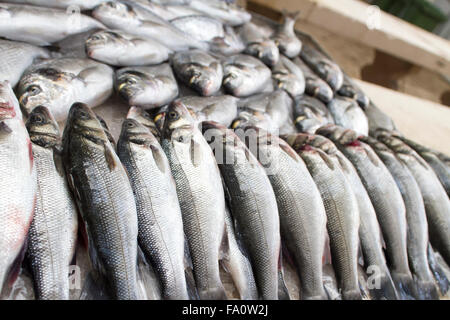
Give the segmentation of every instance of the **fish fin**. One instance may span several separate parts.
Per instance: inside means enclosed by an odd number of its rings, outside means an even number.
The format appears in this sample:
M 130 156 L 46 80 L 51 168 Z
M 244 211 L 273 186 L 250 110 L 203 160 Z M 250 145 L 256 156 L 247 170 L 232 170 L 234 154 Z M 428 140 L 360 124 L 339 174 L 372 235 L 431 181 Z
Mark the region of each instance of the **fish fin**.
M 3 121 L 1 121 L 0 124 L 0 135 L 3 135 L 12 133 L 12 129 Z
M 110 300 L 111 298 L 107 292 L 106 288 L 103 286 L 101 282 L 98 282 L 92 272 L 91 272 L 87 274 L 79 299 L 80 300 Z
M 143 251 L 138 244 L 137 251 L 137 282 L 138 300 L 162 300 L 162 292 L 160 284 L 157 276 L 150 262 L 148 262 Z
M 323 160 L 325 163 L 330 169 L 331 170 L 335 170 L 335 166 L 331 159 L 330 159 L 326 153 L 319 149 L 316 149 L 316 150 L 319 155 Z
M 326 237 L 324 247 L 322 261 L 323 266 L 324 265 L 328 265 L 326 264 L 332 265 L 332 261 L 330 243 L 330 239 L 328 233 L 326 233 Z
M 282 10 L 282 15 L 286 18 L 287 18 L 291 19 L 295 21 L 299 18 L 301 14 L 301 10 L 298 10 L 290 12 L 285 9 Z
M 198 167 L 201 163 L 201 151 L 200 153 L 201 148 L 198 142 L 195 141 L 194 138 L 191 138 L 190 147 L 190 156 L 192 164 L 196 167 Z
M 200 300 L 193 271 L 193 265 L 192 261 L 189 247 L 186 235 L 184 235 L 185 240 L 184 245 L 184 271 L 186 280 L 188 295 L 191 301 L 192 300 Z
M 55 167 L 58 173 L 61 177 L 64 177 L 65 175 L 64 167 L 63 164 L 61 151 L 55 147 L 53 150 L 53 159 Z
M 397 273 L 395 272 L 391 272 L 392 279 L 395 285 L 400 300 L 414 300 L 415 294 L 414 283 L 412 277 L 406 274 Z
M 370 295 L 373 300 L 398 300 L 398 296 L 395 287 L 388 270 L 381 273 L 377 272 L 374 269 L 373 272 L 369 268 L 365 271 L 368 276 L 367 282 Z
M 27 250 L 28 244 L 28 235 L 25 239 L 24 243 L 23 243 L 18 255 L 17 255 L 8 272 L 7 281 L 7 285 L 10 289 L 13 286 L 19 276 L 23 260 L 24 260 L 25 254 Z
M 108 166 L 109 170 L 112 171 L 117 167 L 117 162 L 114 156 L 113 151 L 110 146 L 106 143 L 104 143 L 104 152 L 105 156 Z
M 428 261 L 429 265 L 434 277 L 437 284 L 440 292 L 442 295 L 446 295 L 449 291 L 450 287 L 450 282 L 445 272 L 441 266 L 438 262 L 436 258 L 435 253 L 431 245 L 429 243 L 428 246 L 427 251 Z
M 219 260 L 225 260 L 229 259 L 229 243 L 228 234 L 226 229 L 226 225 L 224 223 L 224 228 L 222 237 L 222 241 L 220 246 L 219 255 Z
M 88 248 L 89 243 L 87 230 L 83 219 L 81 215 L 78 210 L 77 218 L 78 216 L 78 227 L 79 225 L 78 231 L 79 235 L 77 239 L 79 240 L 83 248 L 87 250 Z
M 167 171 L 165 155 L 163 154 L 161 150 L 153 145 L 150 145 L 150 149 L 151 149 L 154 160 L 158 168 L 161 173 L 165 173 Z
M 422 300 L 439 300 L 439 296 L 438 291 L 436 285 L 433 281 L 426 281 L 420 280 L 415 276 L 413 276 L 415 287 L 416 295 L 417 299 Z
M 291 298 L 285 282 L 284 273 L 284 269 L 282 261 L 283 261 L 282 250 L 280 247 L 279 261 L 278 264 L 278 300 L 291 300 Z

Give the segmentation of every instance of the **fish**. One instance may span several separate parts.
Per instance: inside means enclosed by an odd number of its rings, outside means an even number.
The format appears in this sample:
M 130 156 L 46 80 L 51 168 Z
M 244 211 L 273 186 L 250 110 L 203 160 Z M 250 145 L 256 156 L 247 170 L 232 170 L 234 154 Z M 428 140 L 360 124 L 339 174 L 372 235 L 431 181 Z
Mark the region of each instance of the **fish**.
M 133 106 L 129 108 L 129 110 L 126 117 L 128 119 L 133 119 L 137 121 L 148 129 L 152 135 L 160 141 L 160 131 L 156 124 L 155 125 L 154 119 L 149 112 L 139 107 Z
M 100 105 L 110 96 L 113 90 L 113 71 L 111 67 L 88 59 L 66 58 L 56 58 L 43 61 L 33 65 L 26 70 L 19 82 L 17 91 L 20 104 L 26 116 L 37 106 L 44 105 L 49 108 L 56 121 L 61 121 L 66 119 L 69 110 L 73 103 L 78 102 L 87 103 L 93 107 Z
M 223 87 L 234 96 L 241 97 L 249 96 L 256 93 L 262 92 L 267 85 L 271 80 L 271 72 L 269 68 L 260 61 L 252 56 L 242 54 L 239 54 L 228 57 L 223 63 L 223 71 L 224 75 L 223 82 Z
M 203 96 L 210 96 L 216 94 L 221 88 L 223 76 L 223 70 L 221 62 L 206 52 L 197 49 L 197 50 L 184 51 L 176 53 L 172 56 L 171 61 L 174 70 L 179 79 L 186 85 L 195 90 L 199 94 Z
M 370 103 L 369 97 L 346 75 L 344 73 L 344 79 L 342 87 L 339 89 L 337 93 L 341 96 L 342 96 L 354 99 L 363 110 L 367 108 L 367 107 Z
M 406 165 L 401 162 L 392 150 L 385 145 L 374 138 L 370 137 L 359 138 L 371 147 L 387 167 L 395 181 L 402 195 L 406 209 L 407 231 L 407 246 L 410 268 L 416 283 L 416 297 L 421 300 L 427 299 L 437 299 L 439 298 L 432 274 L 429 268 L 427 254 L 428 240 L 428 227 L 423 198 L 419 187 L 416 181 Z
M 266 111 L 260 111 L 253 109 L 245 107 L 240 107 L 238 110 L 237 116 L 232 122 L 230 126 L 232 129 L 236 130 L 240 128 L 244 128 L 248 126 L 252 126 L 257 127 L 266 131 L 274 134 L 278 133 L 279 128 Z
M 369 131 L 369 126 L 367 118 L 363 111 L 353 99 L 342 97 L 337 96 L 328 104 L 328 108 L 333 118 L 336 125 L 346 128 L 351 129 L 359 133 L 359 134 L 367 136 Z
M 365 113 L 368 120 L 369 128 L 369 133 L 372 137 L 378 129 L 385 129 L 391 131 L 397 130 L 395 124 L 391 118 L 385 113 L 380 109 L 371 101 L 368 106 L 364 109 L 364 113 Z
M 126 119 L 123 123 L 117 149 L 118 156 L 124 165 L 130 178 L 136 202 L 138 222 L 138 240 L 140 247 L 155 269 L 159 277 L 164 299 L 170 299 L 185 300 L 189 299 L 184 271 L 184 239 L 183 224 L 180 207 L 177 196 L 175 183 L 171 174 L 169 163 L 162 148 L 157 139 L 145 126 L 133 119 Z
M 30 138 L 22 119 L 22 114 L 17 100 L 8 81 L 0 81 L 0 182 L 1 194 L 8 196 L 2 196 L 0 208 L 0 291 L 11 286 L 16 280 L 20 270 L 20 266 L 27 246 L 26 241 L 34 211 L 37 187 L 36 167 L 34 160 Z
M 450 231 L 450 200 L 439 180 L 431 167 L 411 148 L 401 140 L 392 135 L 388 132 L 384 130 L 379 130 L 375 137 L 385 144 L 395 152 L 397 156 L 405 163 L 416 180 L 422 194 L 428 223 L 428 229 L 430 242 L 435 249 L 441 254 L 447 264 L 450 264 Z
M 222 22 L 211 17 L 203 15 L 190 15 L 176 18 L 170 21 L 171 24 L 180 30 L 182 30 L 198 41 L 205 42 L 211 41 L 216 38 L 223 38 L 225 34 L 224 28 Z
M 207 121 L 213 121 L 221 124 L 227 127 L 231 125 L 232 121 L 237 117 L 237 108 L 238 98 L 228 95 L 220 95 L 218 96 L 204 97 L 190 96 L 186 96 L 178 99 L 189 109 L 193 111 L 198 122 Z
M 226 243 L 225 234 L 225 197 L 220 172 L 213 154 L 209 146 L 188 110 L 181 102 L 176 100 L 170 104 L 166 114 L 162 134 L 162 146 L 167 156 L 175 182 L 183 219 L 184 231 L 187 238 L 193 265 L 193 271 L 200 299 L 226 299 L 226 294 L 219 273 L 219 259 L 221 251 L 225 252 Z
M 446 295 L 450 288 L 450 273 L 448 273 L 448 266 L 442 260 L 438 260 L 439 255 L 435 252 L 430 243 L 429 242 L 427 253 L 428 261 L 430 269 L 432 272 L 440 291 L 441 295 Z
M 85 42 L 85 49 L 89 58 L 114 66 L 134 66 L 155 65 L 160 64 L 168 60 L 173 51 L 169 48 L 158 42 L 152 39 L 138 36 L 119 30 L 102 30 L 92 34 Z
M 305 79 L 305 93 L 308 95 L 318 99 L 324 103 L 328 104 L 332 100 L 334 95 L 333 91 L 329 85 L 312 71 L 305 63 L 300 57 L 296 57 L 293 61 L 302 71 Z
M 181 17 L 193 15 L 197 15 L 202 14 L 202 12 L 183 4 L 176 3 L 176 1 L 169 2 L 168 4 L 157 3 L 156 1 L 150 0 L 136 0 L 132 2 L 134 2 L 155 14 L 165 20 L 169 21 L 176 18 Z
M 264 168 L 270 181 L 276 197 L 280 219 L 281 233 L 282 238 L 295 262 L 300 277 L 301 295 L 303 300 L 327 299 L 322 282 L 322 259 L 325 247 L 326 231 L 326 214 L 324 205 L 319 191 L 305 164 L 298 154 L 283 140 L 260 129 L 253 127 L 245 127 L 244 133 L 250 149 Z
M 302 47 L 302 42 L 298 38 L 295 33 L 294 27 L 296 21 L 300 15 L 300 11 L 290 13 L 285 11 L 283 13 L 283 23 L 278 27 L 276 32 L 272 37 L 279 50 L 280 53 L 291 59 L 296 57 L 300 54 Z
M 278 269 L 281 245 L 280 230 L 277 201 L 269 180 L 264 169 L 239 138 L 232 130 L 213 122 L 202 122 L 203 135 L 213 151 L 226 188 L 227 200 L 232 213 L 249 254 L 252 265 L 256 283 L 260 297 L 265 300 L 278 300 Z
M 69 300 L 69 266 L 75 253 L 75 247 L 77 242 L 78 224 L 78 218 L 76 206 L 67 182 L 61 156 L 62 149 L 61 140 L 61 135 L 58 125 L 48 109 L 44 106 L 39 106 L 33 110 L 26 124 L 32 144 L 32 150 L 37 173 L 37 198 L 34 210 L 34 217 L 30 227 L 27 254 L 29 258 L 38 300 Z
M 138 226 L 136 206 L 132 188 L 125 168 L 120 161 L 94 112 L 86 104 L 75 103 L 70 109 L 63 135 L 63 161 L 69 184 L 75 195 L 75 199 L 82 218 L 84 231 L 87 236 L 90 261 L 93 267 L 95 279 L 103 283 L 107 293 L 114 299 L 123 300 L 137 300 L 140 296 L 137 281 L 137 248 Z
M 69 8 L 73 8 L 77 7 L 82 10 L 87 10 L 92 9 L 101 3 L 109 0 L 9 0 L 6 2 L 13 3 L 26 4 L 43 7 L 58 8 L 64 9 Z
M 147 109 L 158 107 L 169 103 L 178 96 L 179 91 L 175 77 L 169 64 L 165 63 L 157 66 L 146 66 L 128 67 L 117 70 L 115 77 L 115 84 L 116 90 L 125 100 L 130 106 L 137 105 Z
M 270 67 L 276 65 L 280 57 L 279 49 L 278 48 L 274 41 L 264 35 L 259 29 L 257 25 L 251 22 L 248 22 L 241 26 L 238 33 L 242 39 L 246 46 L 244 53 L 255 57 L 259 59 L 263 62 Z
M 246 48 L 242 40 L 239 36 L 234 30 L 231 26 L 225 25 L 224 28 L 224 37 L 214 38 L 209 42 L 210 51 L 219 54 L 226 56 L 234 55 L 242 52 Z
M 96 20 L 77 11 L 48 8 L 18 4 L 4 3 L 0 3 L 0 36 L 12 40 L 21 41 L 36 45 L 45 46 L 61 40 L 68 36 L 96 28 L 104 28 L 103 24 Z
M 94 18 L 100 21 L 110 29 L 119 29 L 135 35 L 153 39 L 174 51 L 185 50 L 191 48 L 196 48 L 206 50 L 208 49 L 208 44 L 198 40 L 183 31 L 178 29 L 174 25 L 141 6 L 137 3 L 108 1 L 101 4 L 93 10 L 92 15 Z
M 324 264 L 323 267 L 323 282 L 325 290 L 330 301 L 331 300 L 342 300 L 342 297 L 338 287 L 338 285 L 335 273 L 332 265 L 330 264 Z
M 189 6 L 209 16 L 211 16 L 222 21 L 225 24 L 235 27 L 243 24 L 251 20 L 251 14 L 242 8 L 237 5 L 232 3 L 228 3 L 220 0 L 211 0 L 206 2 L 199 0 L 192 0 L 189 2 Z
M 357 267 L 359 239 L 358 234 L 360 223 L 358 204 L 354 193 L 344 174 L 335 160 L 327 155 L 323 150 L 323 142 L 314 135 L 299 133 L 299 134 L 288 136 L 285 139 L 290 146 L 298 153 L 305 163 L 321 195 L 325 208 L 327 219 L 326 224 L 330 241 L 330 245 L 332 261 L 341 291 L 343 300 L 361 300 L 362 298 L 358 283 L 358 271 Z
M 96 115 L 96 116 L 102 127 L 107 137 L 111 144 L 114 148 L 116 147 L 116 143 L 114 138 L 111 133 L 110 129 L 106 122 L 102 117 L 97 114 Z
M 49 53 L 46 49 L 22 42 L 5 40 L 0 40 L 0 61 L 3 61 L 0 65 L 0 79 L 9 81 L 10 85 L 14 88 L 19 81 L 24 71 L 36 60 L 49 58 Z
M 301 59 L 323 80 L 329 85 L 333 92 L 337 92 L 341 88 L 343 84 L 344 78 L 343 74 L 339 66 L 329 59 L 321 52 L 309 46 L 303 45 L 300 55 Z
M 334 121 L 326 105 L 322 103 L 319 99 L 307 95 L 303 95 L 298 97 L 294 100 L 293 111 L 293 120 L 296 127 L 299 132 L 302 132 L 314 134 L 316 130 L 323 126 L 327 124 L 334 124 Z
M 396 287 L 399 298 L 405 299 L 413 297 L 414 292 L 414 288 L 412 276 L 408 263 L 407 244 L 407 231 L 406 210 L 402 196 L 392 175 L 371 147 L 358 139 L 359 134 L 354 131 L 337 126 L 330 125 L 319 130 L 318 133 L 330 139 L 353 165 L 357 171 L 360 178 L 370 198 L 376 213 L 386 248 L 386 256 L 392 279 Z
M 301 69 L 294 63 L 289 59 L 284 56 L 281 56 L 279 61 L 272 69 L 272 78 L 274 82 L 274 87 L 285 90 L 293 99 L 301 95 L 305 92 L 305 78 Z

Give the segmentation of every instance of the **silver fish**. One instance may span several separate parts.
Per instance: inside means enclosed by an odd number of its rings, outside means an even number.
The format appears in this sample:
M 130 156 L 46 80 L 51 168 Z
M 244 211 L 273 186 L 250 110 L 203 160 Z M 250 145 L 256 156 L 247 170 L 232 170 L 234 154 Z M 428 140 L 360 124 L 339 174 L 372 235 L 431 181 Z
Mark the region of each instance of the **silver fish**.
M 355 99 L 360 107 L 364 109 L 366 109 L 370 102 L 369 98 L 348 76 L 344 74 L 344 81 L 342 87 L 338 90 L 338 94 L 349 98 Z
M 202 1 L 200 0 L 191 0 L 189 4 L 190 7 L 202 12 L 207 15 L 211 16 L 222 21 L 225 24 L 232 26 L 237 26 L 250 21 L 251 17 L 250 13 L 241 8 L 233 3 L 229 3 L 219 0 Z
M 368 121 L 363 111 L 353 99 L 342 97 L 336 96 L 328 105 L 329 110 L 334 119 L 335 124 L 345 128 L 351 129 L 357 132 L 362 135 L 368 135 L 369 129 Z
M 223 74 L 222 66 L 220 61 L 212 56 L 208 53 L 200 50 L 191 50 L 187 51 L 179 52 L 172 56 L 171 61 L 174 70 L 180 80 L 188 86 L 196 91 L 203 96 L 210 96 L 216 94 L 219 90 L 222 84 Z
M 109 1 L 107 0 L 9 0 L 6 2 L 13 3 L 27 4 L 31 5 L 44 7 L 59 8 L 63 9 L 70 8 L 75 8 L 77 7 L 82 10 L 88 10 L 93 8 L 103 2 Z
M 87 59 L 65 58 L 47 60 L 33 65 L 25 71 L 18 85 L 18 94 L 20 103 L 26 114 L 29 114 L 36 106 L 43 105 L 47 106 L 57 121 L 64 120 L 67 116 L 69 110 L 73 103 L 78 102 L 88 103 L 94 107 L 99 105 L 105 101 L 110 95 L 113 89 L 113 70 L 109 66 Z
M 284 56 L 281 56 L 279 61 L 272 69 L 272 77 L 275 83 L 274 86 L 280 89 L 284 90 L 294 99 L 301 95 L 305 92 L 305 79 L 302 70 L 294 63 L 289 59 Z
M 61 40 L 69 35 L 80 33 L 91 29 L 104 27 L 100 22 L 88 16 L 75 12 L 57 9 L 6 3 L 0 3 L 0 36 L 12 40 L 22 41 L 37 45 L 48 45 L 54 42 Z
M 295 100 L 293 108 L 293 115 L 294 123 L 299 132 L 302 132 L 314 134 L 317 129 L 327 124 L 333 124 L 334 121 L 329 111 L 326 106 L 320 100 L 306 95 L 302 95 Z
M 32 221 L 37 189 L 36 170 L 28 133 L 23 122 L 19 104 L 8 82 L 0 82 L 0 182 L 1 194 L 6 195 L 1 197 L 0 214 L 0 290 L 13 282 L 20 266 L 21 260 L 25 251 L 25 243 L 30 225 Z
M 272 37 L 274 40 L 281 54 L 283 54 L 289 58 L 294 58 L 299 55 L 302 48 L 302 42 L 298 38 L 295 33 L 294 27 L 296 21 L 300 15 L 299 11 L 291 13 L 283 12 L 283 24 L 278 27 L 278 29 Z
M 258 26 L 251 22 L 249 22 L 240 27 L 239 34 L 243 40 L 246 45 L 245 53 L 255 57 L 261 60 L 267 65 L 271 67 L 275 65 L 278 61 L 280 57 L 280 54 L 277 46 L 274 41 L 267 37 L 259 30 Z
M 392 130 L 397 130 L 393 121 L 387 114 L 382 111 L 371 101 L 364 111 L 368 120 L 369 128 L 369 135 L 373 135 L 377 129 L 385 129 L 390 131 Z
M 240 107 L 238 110 L 237 117 L 233 121 L 230 126 L 233 129 L 243 128 L 248 126 L 252 126 L 257 127 L 273 134 L 277 134 L 279 129 L 277 125 L 272 119 L 268 113 L 264 111 L 260 111 L 253 109 L 245 107 Z
M 154 136 L 159 140 L 160 140 L 160 133 L 159 129 L 155 123 L 154 121 L 154 117 L 152 117 L 150 113 L 140 107 L 132 106 L 129 110 L 127 114 L 127 119 L 133 119 L 137 121 L 141 124 L 148 128 L 149 130 L 152 134 Z
M 170 65 L 167 63 L 155 66 L 128 67 L 120 69 L 116 71 L 115 87 L 119 94 L 127 101 L 129 105 L 137 105 L 149 109 L 167 104 L 178 96 L 178 86 Z
M 103 30 L 92 34 L 85 42 L 86 50 L 88 57 L 114 66 L 135 66 L 159 64 L 167 60 L 173 51 L 155 40 L 138 36 L 119 30 Z
M 32 149 L 36 167 L 38 184 L 37 193 L 37 199 L 34 211 L 34 218 L 30 227 L 28 249 L 28 254 L 35 284 L 37 298 L 45 300 L 69 300 L 69 267 L 75 251 L 78 229 L 78 218 L 75 203 L 66 180 L 61 155 L 61 138 L 58 125 L 49 111 L 46 107 L 40 106 L 33 110 L 26 124 L 32 143 Z
M 212 152 L 186 107 L 177 100 L 170 104 L 166 117 L 162 134 L 162 146 L 167 155 L 175 182 L 183 218 L 184 230 L 187 237 L 193 264 L 193 269 L 198 292 L 201 299 L 226 299 L 226 295 L 219 273 L 219 257 L 220 249 L 225 233 L 225 204 L 223 187 L 219 170 Z

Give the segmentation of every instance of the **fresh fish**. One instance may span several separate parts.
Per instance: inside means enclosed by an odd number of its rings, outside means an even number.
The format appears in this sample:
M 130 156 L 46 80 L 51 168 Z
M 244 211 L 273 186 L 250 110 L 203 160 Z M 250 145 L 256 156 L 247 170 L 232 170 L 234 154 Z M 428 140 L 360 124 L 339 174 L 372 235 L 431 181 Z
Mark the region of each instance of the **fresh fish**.
M 321 101 L 316 98 L 311 97 L 307 95 L 303 95 L 295 99 L 293 110 L 293 115 L 294 123 L 299 132 L 302 132 L 314 134 L 317 129 L 327 124 L 333 124 L 334 121 L 327 107 Z
M 283 54 L 289 58 L 294 58 L 299 55 L 302 48 L 302 43 L 296 36 L 294 28 L 296 20 L 301 16 L 299 11 L 291 13 L 283 12 L 283 24 L 279 26 L 272 38 L 273 38 L 281 54 Z
M 270 67 L 274 66 L 278 61 L 280 57 L 279 51 L 277 46 L 274 41 L 264 36 L 259 29 L 258 26 L 251 22 L 247 22 L 240 29 L 239 33 L 244 42 L 246 46 L 245 53 L 255 57 L 259 59 L 263 62 Z
M 121 163 L 96 116 L 88 106 L 77 102 L 71 107 L 63 136 L 63 159 L 69 183 L 76 196 L 77 204 L 82 216 L 88 238 L 90 259 L 97 276 L 106 282 L 105 286 L 114 299 L 136 299 L 140 297 L 137 282 L 137 245 L 138 227 L 136 207 L 132 189 L 125 169 Z
M 195 113 L 198 122 L 207 121 L 214 121 L 228 127 L 237 116 L 237 98 L 227 95 L 223 95 L 219 96 L 205 97 L 189 96 L 183 97 L 179 99 L 187 108 Z
M 172 56 L 171 60 L 173 68 L 179 79 L 188 86 L 196 91 L 203 96 L 210 96 L 215 94 L 219 91 L 222 84 L 223 72 L 221 62 L 206 52 L 199 50 L 191 50 L 189 51 L 179 52 Z
M 279 61 L 272 69 L 272 77 L 274 81 L 274 87 L 276 87 L 284 90 L 294 99 L 301 95 L 305 92 L 305 79 L 303 73 L 299 67 L 289 59 L 284 56 L 281 56 Z
M 224 193 L 220 173 L 212 152 L 186 107 L 178 101 L 174 101 L 170 105 L 165 118 L 162 136 L 162 146 L 167 155 L 175 182 L 183 218 L 184 229 L 188 242 L 193 265 L 193 270 L 200 299 L 227 299 L 219 273 L 219 255 L 225 232 L 225 206 Z
M 407 230 L 407 247 L 410 267 L 416 281 L 416 295 L 418 299 L 438 299 L 438 295 L 432 274 L 429 268 L 427 256 L 428 236 L 428 228 L 424 204 L 420 189 L 416 181 L 406 165 L 401 162 L 392 150 L 382 143 L 371 137 L 365 137 L 359 139 L 371 146 L 371 147 L 387 167 L 395 181 L 402 195 L 406 210 Z
M 334 92 L 338 91 L 342 87 L 344 79 L 343 78 L 343 74 L 339 66 L 329 59 L 323 54 L 310 46 L 303 46 L 302 50 L 300 54 L 301 59 L 321 78 L 329 85 Z
M 368 121 L 363 111 L 354 100 L 349 98 L 336 96 L 328 105 L 329 110 L 334 119 L 335 124 L 355 131 L 362 135 L 368 135 L 369 129 Z
M 225 25 L 224 28 L 224 36 L 221 38 L 216 38 L 212 39 L 209 43 L 210 47 L 210 51 L 227 56 L 233 55 L 241 52 L 246 48 L 241 38 L 237 35 L 232 27 Z
M 42 58 L 48 58 L 49 54 L 47 50 L 27 43 L 5 40 L 0 40 L 0 79 L 9 81 L 10 85 L 14 88 L 19 81 L 24 71 L 32 64 L 35 59 Z
M 281 241 L 277 202 L 269 180 L 263 168 L 245 145 L 232 130 L 213 122 L 203 122 L 202 126 L 203 134 L 213 150 L 226 187 L 230 209 L 236 222 L 250 256 L 258 291 L 262 299 L 269 300 L 278 300 L 278 269 Z
M 37 298 L 44 300 L 69 300 L 69 266 L 74 256 L 78 230 L 78 218 L 75 204 L 66 179 L 61 156 L 62 147 L 59 127 L 47 107 L 39 106 L 34 109 L 29 118 L 26 125 L 32 142 L 32 150 L 37 172 L 37 180 L 38 186 L 33 220 L 30 226 L 28 248 L 28 254 L 33 275 Z
M 0 189 L 2 195 L 0 209 L 0 290 L 12 285 L 19 273 L 21 261 L 26 248 L 26 241 L 30 225 L 32 221 L 37 189 L 36 170 L 34 163 L 30 139 L 22 119 L 22 114 L 17 100 L 9 83 L 0 81 Z
M 250 13 L 241 8 L 233 3 L 229 3 L 219 0 L 201 1 L 203 0 L 191 0 L 189 4 L 190 7 L 202 12 L 207 15 L 211 16 L 222 21 L 225 24 L 232 26 L 237 26 L 245 23 L 250 21 L 251 17 Z
M 294 258 L 300 278 L 301 292 L 302 299 L 328 299 L 322 284 L 322 258 L 324 250 L 326 235 L 326 211 L 319 192 L 304 162 L 288 144 L 276 136 L 254 127 L 247 127 L 245 131 L 246 139 L 249 143 L 249 147 L 264 167 L 268 176 L 276 196 L 280 218 L 281 235 L 290 253 Z
M 194 15 L 190 16 L 186 16 L 177 18 L 170 21 L 171 24 L 180 30 L 188 34 L 198 41 L 207 42 L 211 41 L 215 38 L 222 38 L 225 36 L 223 24 L 219 21 L 213 18 L 207 16 L 201 15 Z
M 385 144 L 395 152 L 398 158 L 400 158 L 407 166 L 417 182 L 422 193 L 427 217 L 430 242 L 433 246 L 442 256 L 448 265 L 450 262 L 450 202 L 449 198 L 434 172 L 432 168 L 411 148 L 399 139 L 383 130 L 380 130 L 376 136 L 376 138 Z
M 338 94 L 345 97 L 351 98 L 357 101 L 358 105 L 365 110 L 370 103 L 370 101 L 368 97 L 348 76 L 344 74 L 344 79 L 342 87 L 338 90 Z
M 88 10 L 93 8 L 103 2 L 105 2 L 108 0 L 8 0 L 4 2 L 15 3 L 26 4 L 43 7 L 59 8 L 63 9 L 70 8 L 75 8 L 77 7 L 82 10 Z
M 392 176 L 389 171 L 373 150 L 366 144 L 358 140 L 358 134 L 351 130 L 336 126 L 327 126 L 319 131 L 320 134 L 325 136 L 332 140 L 339 149 L 351 162 L 357 171 L 370 197 L 372 204 L 375 209 L 385 243 L 388 265 L 390 267 L 391 275 L 400 298 L 405 298 L 413 295 L 413 279 L 408 265 L 407 244 L 407 234 L 406 211 L 402 196 Z
M 112 29 L 118 29 L 140 36 L 153 39 L 159 42 L 172 50 L 176 51 L 185 50 L 189 48 L 208 49 L 207 43 L 199 41 L 185 32 L 177 28 L 167 21 L 136 3 L 108 1 L 97 6 L 92 13 L 92 16 L 102 22 L 108 27 Z
M 368 120 L 369 128 L 369 135 L 373 135 L 377 129 L 385 129 L 390 131 L 396 129 L 395 125 L 392 119 L 386 114 L 382 111 L 371 101 L 368 107 L 364 110 Z
M 6 3 L 0 3 L 0 36 L 12 40 L 22 41 L 37 45 L 48 45 L 54 42 L 61 40 L 69 35 L 80 33 L 91 29 L 104 27 L 101 23 L 92 18 L 78 12 L 32 6 Z
M 151 39 L 138 36 L 119 30 L 102 30 L 93 34 L 87 39 L 85 44 L 88 57 L 115 66 L 135 66 L 159 64 L 167 60 L 173 51 L 156 41 Z
M 170 102 L 178 96 L 178 86 L 175 77 L 169 64 L 165 63 L 160 65 L 154 66 L 128 67 L 117 70 L 116 75 L 115 84 L 117 92 L 127 101 L 129 105 L 137 105 L 147 109 L 164 105 Z
M 248 96 L 263 91 L 264 89 L 271 80 L 271 73 L 270 69 L 257 59 L 251 56 L 242 54 L 238 54 L 230 57 L 225 60 L 223 66 L 224 75 L 223 84 L 224 88 L 233 95 L 239 97 Z
M 158 128 L 153 120 L 153 118 L 150 113 L 143 109 L 139 107 L 132 106 L 129 110 L 127 115 L 127 119 L 134 119 L 147 128 L 148 128 L 152 135 L 155 136 L 159 141 L 160 139 L 160 132 Z
M 37 106 L 44 105 L 49 108 L 56 120 L 60 121 L 65 119 L 72 104 L 76 102 L 80 102 L 87 103 L 92 106 L 97 106 L 104 102 L 110 95 L 113 89 L 113 70 L 109 66 L 87 59 L 65 58 L 57 58 L 44 61 L 33 65 L 25 71 L 18 85 L 18 93 L 20 104 L 27 115 Z
M 333 99 L 334 93 L 330 86 L 323 80 L 316 75 L 304 62 L 299 56 L 293 60 L 296 65 L 300 68 L 304 75 L 305 81 L 305 93 L 320 100 L 325 103 L 329 103 Z
M 334 159 L 328 156 L 323 150 L 322 142 L 313 135 L 300 133 L 300 134 L 289 136 L 285 139 L 301 157 L 305 163 L 315 182 L 322 197 L 327 217 L 327 228 L 330 239 L 330 246 L 333 265 L 338 279 L 339 287 L 342 291 L 342 297 L 346 300 L 362 299 L 358 283 L 358 273 L 357 269 L 358 249 L 359 244 L 358 233 L 360 222 L 358 204 L 352 189 L 340 167 L 338 162 Z
M 169 163 L 158 141 L 147 128 L 134 119 L 128 119 L 123 122 L 122 129 L 118 144 L 118 155 L 128 172 L 136 201 L 138 224 L 138 240 L 140 247 L 155 269 L 160 279 L 164 299 L 189 299 L 184 271 L 184 238 L 182 216 L 177 196 L 175 183 L 171 175 Z

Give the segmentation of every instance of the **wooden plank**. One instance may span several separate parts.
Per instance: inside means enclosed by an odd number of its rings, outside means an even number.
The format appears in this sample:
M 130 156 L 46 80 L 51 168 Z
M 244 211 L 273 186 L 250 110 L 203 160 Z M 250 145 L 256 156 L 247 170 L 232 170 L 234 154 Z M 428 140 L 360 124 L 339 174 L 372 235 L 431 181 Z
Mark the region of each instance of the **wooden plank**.
M 439 104 L 398 92 L 360 80 L 353 79 L 378 107 L 392 118 L 399 131 L 407 137 L 424 145 L 450 155 L 450 108 L 443 105 Z
M 302 10 L 300 18 L 333 32 L 360 42 L 395 56 L 445 75 L 450 75 L 450 42 L 387 13 L 381 11 L 379 29 L 370 30 L 367 25 L 369 4 L 355 0 L 299 0 L 295 1 L 283 0 L 252 0 L 248 3 L 257 3 L 278 11 L 285 10 L 291 11 Z

